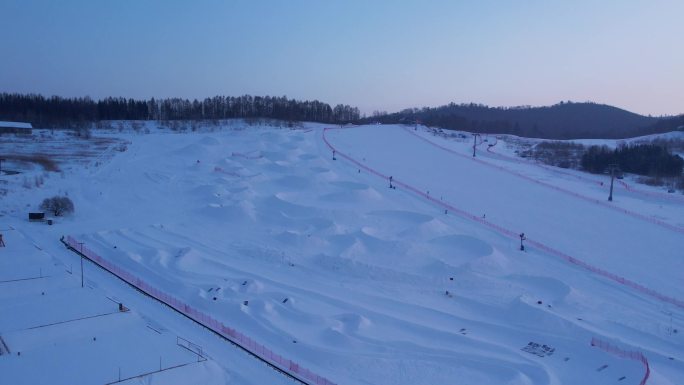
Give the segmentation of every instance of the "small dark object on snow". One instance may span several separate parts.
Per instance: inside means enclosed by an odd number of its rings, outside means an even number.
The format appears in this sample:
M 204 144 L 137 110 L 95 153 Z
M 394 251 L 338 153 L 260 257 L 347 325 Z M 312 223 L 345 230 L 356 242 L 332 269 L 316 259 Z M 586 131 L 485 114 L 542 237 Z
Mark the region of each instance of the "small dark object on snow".
M 96 337 L 93 337 L 93 341 L 96 341 Z
M 243 300 L 243 305 L 248 306 L 248 302 L 250 301 L 246 300 L 244 302 Z
M 448 278 L 452 281 L 454 280 L 453 277 Z
M 17 354 L 19 357 L 21 354 L 21 352 L 18 351 Z
M 539 300 L 538 299 L 537 304 L 542 304 L 542 302 L 543 301 Z
M 217 297 L 213 297 L 213 300 L 216 301 L 217 299 Z
M 293 343 L 297 343 L 297 341 L 296 340 L 292 340 Z
M 124 311 L 124 307 L 122 303 L 119 303 L 118 306 L 119 311 L 122 312 Z
M 247 281 L 244 281 L 242 284 L 244 287 L 247 283 Z
M 288 298 L 285 298 L 282 302 L 282 303 L 286 303 L 288 300 Z

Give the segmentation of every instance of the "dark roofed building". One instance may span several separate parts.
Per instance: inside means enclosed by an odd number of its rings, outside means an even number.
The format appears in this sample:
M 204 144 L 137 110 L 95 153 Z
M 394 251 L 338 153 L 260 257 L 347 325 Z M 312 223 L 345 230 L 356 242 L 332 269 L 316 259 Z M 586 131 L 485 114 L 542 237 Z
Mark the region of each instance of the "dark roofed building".
M 29 123 L 20 122 L 16 122 L 0 121 L 0 134 L 13 134 L 32 135 L 32 125 Z

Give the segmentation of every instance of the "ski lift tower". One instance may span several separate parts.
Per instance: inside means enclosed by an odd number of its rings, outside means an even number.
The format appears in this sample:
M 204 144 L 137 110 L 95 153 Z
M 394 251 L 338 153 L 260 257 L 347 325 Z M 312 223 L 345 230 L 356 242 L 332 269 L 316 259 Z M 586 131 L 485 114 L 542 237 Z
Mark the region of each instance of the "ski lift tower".
M 481 136 L 479 133 L 473 133 L 474 140 L 473 149 L 473 157 L 476 157 L 476 150 L 477 142 L 477 138 Z
M 614 179 L 616 175 L 616 172 L 620 170 L 617 164 L 611 164 L 609 166 L 608 165 L 611 177 L 610 192 L 609 194 L 608 201 L 612 201 L 613 199 L 613 191 Z
M 527 239 L 524 233 L 520 233 L 522 234 L 519 234 L 520 240 L 520 250 L 523 251 L 525 250 L 524 246 L 523 241 Z

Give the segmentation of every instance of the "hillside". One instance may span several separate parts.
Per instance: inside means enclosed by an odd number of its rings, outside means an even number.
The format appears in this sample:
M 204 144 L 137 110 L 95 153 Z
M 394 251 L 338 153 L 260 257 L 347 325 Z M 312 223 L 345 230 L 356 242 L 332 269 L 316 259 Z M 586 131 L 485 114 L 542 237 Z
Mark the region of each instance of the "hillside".
M 79 256 L 63 247 L 59 237 L 68 235 L 135 281 L 138 288 L 152 288 L 222 323 L 221 330 L 236 331 L 297 364 L 286 368 L 300 374 L 303 367 L 329 380 L 308 383 L 351 385 L 511 384 L 636 384 L 650 375 L 654 384 L 680 384 L 684 378 L 682 355 L 684 320 L 681 249 L 684 245 L 684 198 L 646 187 L 648 194 L 616 185 L 614 202 L 607 203 L 607 177 L 547 168 L 514 157 L 507 138 L 483 140 L 474 159 L 471 138 L 443 135 L 425 128 L 382 125 L 330 129 L 312 122 L 297 130 L 238 125 L 181 133 L 160 129 L 147 121 L 149 133 L 111 130 L 89 139 L 71 137 L 64 131 L 36 130 L 40 141 L 8 136 L 0 143 L 2 153 L 63 151 L 58 172 L 44 172 L 9 160 L 2 168 L 22 173 L 1 176 L 4 193 L 1 214 L 7 245 L 0 254 L 18 261 L 30 250 L 45 257 L 41 263 L 19 270 L 11 260 L 2 264 L 6 297 L 0 296 L 0 314 L 30 308 L 12 322 L 0 322 L 0 331 L 13 355 L 0 357 L 0 371 L 9 375 L 9 384 L 28 384 L 37 366 L 48 376 L 60 367 L 40 365 L 45 352 L 59 352 L 79 363 L 105 356 L 86 376 L 75 370 L 70 379 L 55 375 L 54 385 L 102 383 L 116 378 L 120 364 L 128 373 L 151 373 L 130 383 L 186 384 L 189 376 L 209 376 L 216 382 L 249 384 L 294 383 L 254 358 L 85 261 L 86 288 L 80 288 Z M 58 194 L 70 196 L 77 208 L 72 216 L 55 218 L 53 226 L 26 221 L 26 211 L 35 210 L 42 199 Z M 134 322 L 134 330 L 100 317 L 85 323 L 65 311 L 91 316 L 109 298 L 125 304 L 131 312 L 109 315 Z M 10 281 L 43 274 L 43 266 L 55 266 L 47 272 L 77 296 L 64 294 L 64 312 L 53 312 L 40 292 L 53 297 L 52 280 Z M 199 359 L 176 344 L 176 335 L 201 346 L 208 360 L 176 369 L 171 366 Z M 30 316 L 55 317 L 44 324 L 68 321 L 69 328 L 47 326 L 36 336 Z M 144 362 L 125 352 L 148 340 L 160 342 L 146 350 Z M 109 143 L 99 156 L 88 157 L 82 150 Z M 27 296 L 21 290 L 28 282 L 37 295 Z M 264 356 L 265 349 L 250 345 L 254 354 Z M 90 285 L 97 298 L 85 301 Z M 106 336 L 109 324 L 117 328 L 111 337 Z M 43 176 L 43 184 L 32 184 L 36 176 Z M 104 344 L 118 342 L 116 351 Z M 525 232 L 523 251 L 519 234 Z
M 554 139 L 595 138 L 622 138 L 655 132 L 653 126 L 659 119 L 639 115 L 622 109 L 602 104 L 564 102 L 552 106 L 542 107 L 521 107 L 507 108 L 493 107 L 477 104 L 451 104 L 434 108 L 410 109 L 400 112 L 366 119 L 367 122 L 378 121 L 384 123 L 397 123 L 419 121 L 424 124 L 447 129 L 486 133 L 514 134 L 520 136 Z

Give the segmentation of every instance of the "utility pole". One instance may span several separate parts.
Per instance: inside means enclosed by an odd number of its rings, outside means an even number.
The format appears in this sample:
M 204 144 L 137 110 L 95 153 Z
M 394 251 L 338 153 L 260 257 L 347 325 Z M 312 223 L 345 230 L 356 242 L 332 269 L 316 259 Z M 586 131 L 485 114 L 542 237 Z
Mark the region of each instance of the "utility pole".
M 84 242 L 77 242 L 80 246 L 81 259 L 80 263 L 81 267 L 81 286 L 83 289 L 84 285 L 84 281 L 83 264 L 83 246 Z
M 473 133 L 474 140 L 473 149 L 473 157 L 476 157 L 476 152 L 477 138 L 481 135 L 478 133 Z
M 608 201 L 612 201 L 613 199 L 613 188 L 615 175 L 615 171 L 619 169 L 617 164 L 611 164 L 608 166 L 610 171 L 611 176 L 610 191 L 608 199 Z

